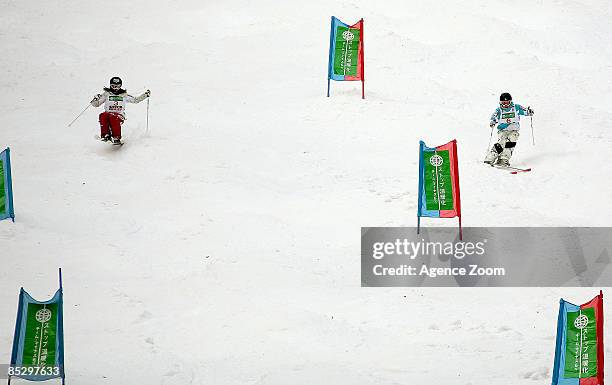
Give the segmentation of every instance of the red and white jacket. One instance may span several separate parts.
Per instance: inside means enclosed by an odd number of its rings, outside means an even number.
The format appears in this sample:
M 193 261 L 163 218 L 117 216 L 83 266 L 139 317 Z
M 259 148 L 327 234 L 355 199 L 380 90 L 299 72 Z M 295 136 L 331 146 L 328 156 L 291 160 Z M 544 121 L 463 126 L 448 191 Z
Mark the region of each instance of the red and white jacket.
M 97 107 L 101 106 L 103 103 L 106 112 L 113 113 L 120 115 L 125 120 L 125 107 L 126 103 L 139 103 L 147 97 L 146 93 L 136 97 L 129 95 L 126 90 L 121 90 L 122 92 L 118 94 L 115 94 L 105 89 L 98 100 L 93 100 L 91 103 L 92 106 Z

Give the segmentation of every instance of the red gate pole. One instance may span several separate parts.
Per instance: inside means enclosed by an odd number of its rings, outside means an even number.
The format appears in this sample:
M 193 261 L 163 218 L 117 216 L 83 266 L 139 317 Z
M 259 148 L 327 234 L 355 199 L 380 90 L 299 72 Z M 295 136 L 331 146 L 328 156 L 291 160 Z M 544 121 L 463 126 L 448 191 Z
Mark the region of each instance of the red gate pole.
M 364 81 L 365 83 L 364 74 L 364 24 L 363 17 L 360 21 L 361 25 L 361 42 L 362 46 L 361 53 L 361 70 L 362 90 L 362 99 L 365 99 L 365 94 Z

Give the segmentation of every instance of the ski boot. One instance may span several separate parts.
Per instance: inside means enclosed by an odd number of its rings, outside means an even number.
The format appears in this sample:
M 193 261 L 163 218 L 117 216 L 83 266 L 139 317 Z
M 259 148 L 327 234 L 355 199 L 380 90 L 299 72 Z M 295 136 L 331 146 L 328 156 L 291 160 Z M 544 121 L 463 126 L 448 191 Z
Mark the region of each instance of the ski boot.
M 106 142 L 107 142 L 112 139 L 111 138 L 110 134 L 107 134 L 101 137 L 101 141 Z
M 122 141 L 121 143 L 121 138 L 117 137 L 112 137 L 112 141 L 111 139 L 113 145 L 122 145 L 123 143 Z
M 498 154 L 492 151 L 490 151 L 487 155 L 484 161 L 485 164 L 488 164 L 492 166 L 494 165 L 498 158 Z
M 502 158 L 498 158 L 496 163 L 495 164 L 496 166 L 503 167 L 510 167 L 510 164 L 508 159 Z

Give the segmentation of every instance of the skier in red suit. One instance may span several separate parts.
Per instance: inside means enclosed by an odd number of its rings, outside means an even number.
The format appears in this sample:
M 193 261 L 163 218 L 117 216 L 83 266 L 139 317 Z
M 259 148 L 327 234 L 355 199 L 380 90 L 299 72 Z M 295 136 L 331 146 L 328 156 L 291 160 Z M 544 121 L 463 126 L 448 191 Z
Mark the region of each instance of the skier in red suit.
M 122 89 L 122 80 L 118 77 L 114 77 L 110 79 L 110 87 L 102 89 L 105 91 L 101 94 L 97 94 L 91 101 L 91 106 L 98 107 L 104 104 L 105 110 L 99 116 L 99 120 L 101 132 L 100 136 L 103 141 L 107 141 L 112 140 L 112 144 L 122 144 L 121 139 L 121 125 L 126 120 L 125 115 L 125 107 L 126 103 L 139 103 L 150 96 L 150 90 L 146 90 L 142 95 L 135 97 L 128 94 L 126 90 Z

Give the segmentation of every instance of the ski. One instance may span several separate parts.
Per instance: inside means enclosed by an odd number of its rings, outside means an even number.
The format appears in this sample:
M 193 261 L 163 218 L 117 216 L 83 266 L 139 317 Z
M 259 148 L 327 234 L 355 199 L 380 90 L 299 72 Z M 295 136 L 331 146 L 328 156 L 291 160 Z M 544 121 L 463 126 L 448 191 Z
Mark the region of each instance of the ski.
M 520 168 L 516 170 L 510 172 L 511 174 L 515 174 L 527 172 L 529 172 L 533 169 L 529 168 L 521 169 Z
M 93 135 L 95 136 L 93 137 L 99 141 L 110 144 L 114 146 L 122 146 L 126 143 L 124 141 L 116 142 L 112 142 L 112 140 L 101 140 L 103 139 L 99 136 L 97 135 Z
M 491 165 L 491 166 L 495 168 L 502 169 L 510 171 L 511 174 L 516 174 L 520 173 L 529 172 L 533 169 L 529 168 L 520 168 L 509 166 Z
M 520 168 L 520 169 L 512 171 L 510 171 L 510 174 L 517 174 L 523 172 L 528 172 L 532 170 L 529 168 Z

